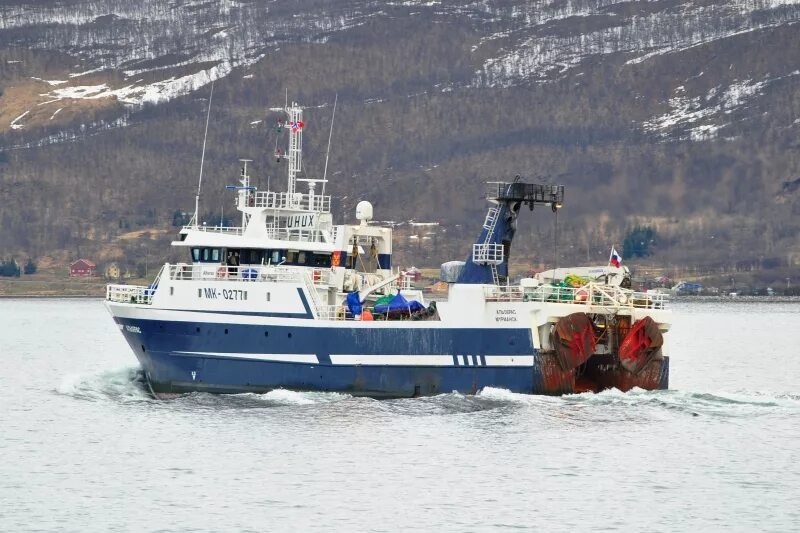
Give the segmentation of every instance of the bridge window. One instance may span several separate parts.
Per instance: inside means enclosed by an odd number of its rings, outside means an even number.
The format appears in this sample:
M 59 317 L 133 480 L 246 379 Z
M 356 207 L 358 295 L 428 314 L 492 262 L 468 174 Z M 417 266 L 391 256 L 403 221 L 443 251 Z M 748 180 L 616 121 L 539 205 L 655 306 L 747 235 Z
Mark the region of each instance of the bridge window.
M 316 267 L 322 267 L 327 268 L 331 266 L 331 254 L 318 254 L 314 253 L 313 256 L 312 265 Z
M 244 249 L 241 253 L 241 264 L 247 264 L 256 265 L 261 264 L 262 260 L 269 253 L 263 250 L 251 249 L 250 250 Z
M 191 254 L 193 262 L 220 263 L 222 254 L 220 248 L 191 248 Z
M 226 264 L 229 266 L 240 266 L 240 249 L 228 249 L 226 257 Z

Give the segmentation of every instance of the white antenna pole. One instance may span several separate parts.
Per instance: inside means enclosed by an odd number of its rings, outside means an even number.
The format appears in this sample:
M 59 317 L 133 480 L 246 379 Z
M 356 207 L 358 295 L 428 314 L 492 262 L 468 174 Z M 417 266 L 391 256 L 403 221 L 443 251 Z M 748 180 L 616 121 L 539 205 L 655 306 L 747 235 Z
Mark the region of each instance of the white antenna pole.
M 289 159 L 288 172 L 287 197 L 290 202 L 294 202 L 294 195 L 296 188 L 297 175 L 301 173 L 302 169 L 302 136 L 303 130 L 302 125 L 302 109 L 294 101 L 291 107 L 287 108 L 288 120 L 287 126 L 289 129 L 289 138 L 288 157 Z
M 330 129 L 329 134 L 329 139 L 326 154 L 323 177 L 323 181 L 321 195 L 324 196 L 325 190 L 327 172 L 329 157 L 333 129 L 335 117 L 335 113 L 338 100 L 338 93 L 336 93 L 335 98 L 333 109 Z
M 250 188 L 250 178 L 247 169 L 247 164 L 253 160 L 247 159 L 239 159 L 244 164 L 241 170 L 240 181 L 241 186 L 238 191 L 238 204 L 241 208 L 242 214 L 242 231 L 246 229 L 248 218 L 246 210 L 242 207 L 254 205 L 254 194 L 253 189 Z M 249 203 L 252 198 L 253 204 Z
M 210 95 L 209 99 L 203 144 L 199 177 L 197 195 L 196 193 L 195 212 L 194 218 L 195 222 L 194 227 L 197 228 L 199 219 L 199 201 L 201 190 L 205 152 L 210 114 L 212 100 L 213 98 L 214 80 L 212 80 Z

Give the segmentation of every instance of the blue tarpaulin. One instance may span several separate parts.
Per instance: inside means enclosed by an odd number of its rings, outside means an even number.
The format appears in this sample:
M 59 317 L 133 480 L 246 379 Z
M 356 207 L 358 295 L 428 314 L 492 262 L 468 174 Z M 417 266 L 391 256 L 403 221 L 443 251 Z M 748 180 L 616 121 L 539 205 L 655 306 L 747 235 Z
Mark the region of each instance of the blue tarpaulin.
M 362 315 L 362 304 L 360 300 L 358 291 L 354 291 L 347 295 L 347 302 L 348 308 L 351 314 L 356 315 Z
M 391 301 L 386 304 L 379 304 L 374 307 L 374 312 L 381 314 L 396 312 L 405 312 L 410 314 L 424 309 L 424 306 L 419 302 L 415 300 L 407 301 L 399 292 Z

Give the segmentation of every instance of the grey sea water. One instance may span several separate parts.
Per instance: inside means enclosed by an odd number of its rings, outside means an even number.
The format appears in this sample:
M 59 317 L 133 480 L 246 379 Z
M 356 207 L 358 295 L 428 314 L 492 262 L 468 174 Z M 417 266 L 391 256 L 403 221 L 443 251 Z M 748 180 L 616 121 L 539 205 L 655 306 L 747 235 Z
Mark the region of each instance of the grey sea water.
M 136 361 L 99 300 L 0 300 L 0 531 L 603 531 L 800 531 L 800 303 L 677 303 L 672 331 L 667 336 L 672 354 L 670 391 L 570 395 L 558 398 L 524 396 L 493 388 L 473 397 L 449 393 L 431 398 L 379 401 L 334 394 L 305 394 L 282 391 L 261 395 L 214 396 L 194 393 L 166 403 L 149 398 L 138 379 Z

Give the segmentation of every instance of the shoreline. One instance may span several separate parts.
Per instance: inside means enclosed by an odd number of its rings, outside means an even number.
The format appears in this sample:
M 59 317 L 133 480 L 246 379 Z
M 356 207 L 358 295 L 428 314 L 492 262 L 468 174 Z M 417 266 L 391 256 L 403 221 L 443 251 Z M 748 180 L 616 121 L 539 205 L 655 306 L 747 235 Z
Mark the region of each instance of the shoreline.
M 0 278 L 0 300 L 15 298 L 23 299 L 38 298 L 53 298 L 104 299 L 106 294 L 106 285 L 115 282 L 98 277 L 90 278 L 61 278 L 46 274 L 25 276 L 21 278 Z M 144 280 L 132 279 L 126 281 L 133 285 L 140 284 Z

